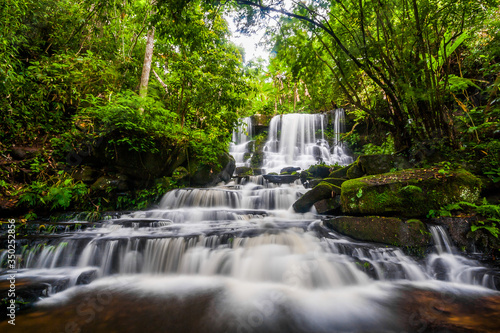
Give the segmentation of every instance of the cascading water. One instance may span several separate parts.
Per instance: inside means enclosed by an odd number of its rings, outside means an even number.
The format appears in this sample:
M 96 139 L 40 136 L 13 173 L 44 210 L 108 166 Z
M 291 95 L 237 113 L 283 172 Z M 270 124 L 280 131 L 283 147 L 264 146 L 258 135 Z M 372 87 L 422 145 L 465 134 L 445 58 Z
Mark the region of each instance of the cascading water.
M 15 329 L 27 332 L 34 331 L 61 332 L 76 328 L 83 332 L 142 332 L 146 331 L 199 332 L 432 332 L 437 322 L 453 325 L 454 318 L 470 311 L 459 307 L 474 299 L 478 299 L 474 306 L 486 306 L 492 302 L 500 302 L 499 293 L 493 289 L 500 283 L 495 272 L 455 253 L 444 228 L 430 227 L 437 248 L 422 261 L 404 254 L 399 248 L 357 241 L 327 229 L 314 213 L 295 214 L 289 208 L 305 189 L 299 182 L 277 186 L 265 181 L 262 176 L 252 176 L 237 180 L 224 186 L 206 189 L 178 189 L 165 194 L 157 209 L 133 212 L 100 222 L 95 228 L 65 234 L 47 244 L 25 248 L 20 255 L 21 266 L 16 279 L 26 285 L 46 285 L 46 297 L 34 306 L 32 313 L 18 316 Z M 316 116 L 301 118 L 289 114 L 286 121 L 274 122 L 275 130 L 305 137 L 294 151 L 307 152 L 306 146 L 318 138 L 299 123 L 309 122 L 306 128 L 321 128 Z M 276 143 L 276 151 L 293 160 L 298 156 L 287 150 L 298 141 L 290 140 L 288 144 Z M 2 332 L 13 328 L 0 322 Z M 0 282 L 8 280 L 9 274 L 0 275 Z M 269 148 L 278 135 L 270 135 Z M 295 129 L 283 128 L 292 123 Z M 276 159 L 275 168 L 283 161 Z
M 250 117 L 245 117 L 247 118 L 240 119 L 240 124 L 233 130 L 232 141 L 229 148 L 229 152 L 235 158 L 236 167 L 249 166 L 249 161 L 251 157 L 251 150 L 249 147 L 253 133 L 252 121 Z
M 333 112 L 333 133 L 334 135 L 333 142 L 329 143 L 325 138 L 325 130 L 328 124 L 328 117 L 324 114 L 288 114 L 273 117 L 269 126 L 269 136 L 264 149 L 264 158 L 263 167 L 266 172 L 279 172 L 283 168 L 289 166 L 299 167 L 305 169 L 312 165 L 322 162 L 329 164 L 335 164 L 346 165 L 352 163 L 352 157 L 347 154 L 345 145 L 340 139 L 340 135 L 345 131 L 344 109 L 337 109 Z

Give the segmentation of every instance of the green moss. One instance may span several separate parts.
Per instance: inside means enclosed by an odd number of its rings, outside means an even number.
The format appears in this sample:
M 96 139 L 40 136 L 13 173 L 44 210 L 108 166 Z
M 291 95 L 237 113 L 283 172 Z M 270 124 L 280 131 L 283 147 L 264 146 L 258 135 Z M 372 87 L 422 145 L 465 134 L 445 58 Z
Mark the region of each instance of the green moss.
M 425 169 L 411 169 L 396 172 L 364 177 L 347 181 L 342 184 L 342 193 L 341 200 L 344 213 L 367 214 L 399 214 L 403 216 L 424 216 L 432 209 L 438 209 L 442 206 L 457 201 L 474 201 L 479 197 L 481 183 L 479 179 L 464 170 L 457 170 L 445 176 L 437 174 L 437 170 Z M 362 195 L 358 196 L 361 189 Z

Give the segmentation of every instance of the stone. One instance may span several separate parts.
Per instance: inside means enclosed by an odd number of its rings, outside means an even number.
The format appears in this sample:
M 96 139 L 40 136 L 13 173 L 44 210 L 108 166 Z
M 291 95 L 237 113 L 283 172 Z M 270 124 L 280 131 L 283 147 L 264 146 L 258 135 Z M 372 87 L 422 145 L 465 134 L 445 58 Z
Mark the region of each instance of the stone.
M 347 179 L 337 178 L 332 178 L 328 177 L 328 178 L 323 179 L 323 181 L 334 185 L 339 187 L 343 186 L 342 185 L 346 180 Z
M 299 167 L 287 167 L 282 169 L 281 168 L 280 174 L 293 174 L 291 173 L 296 172 L 302 169 Z
M 192 164 L 192 169 L 190 181 L 192 186 L 208 187 L 213 186 L 221 182 L 228 182 L 231 178 L 234 172 L 236 167 L 235 163 L 234 158 L 227 153 L 223 153 L 218 157 L 219 166 L 204 164 L 200 161 L 195 161 Z
M 179 166 L 173 171 L 172 175 L 172 179 L 176 180 L 177 181 L 182 180 L 189 176 L 189 172 L 185 167 Z
M 328 178 L 342 178 L 346 179 L 347 177 L 347 172 L 352 165 L 353 164 L 349 165 L 333 171 L 328 175 Z
M 306 170 L 312 178 L 325 178 L 329 176 L 330 172 L 330 166 L 322 165 L 318 165 L 313 165 Z
M 253 169 L 249 167 L 236 167 L 235 170 L 234 175 L 238 177 L 242 177 L 250 175 L 253 175 Z
M 252 116 L 251 115 L 252 124 L 255 136 L 256 135 L 263 133 L 263 132 L 268 130 L 270 121 L 273 117 L 272 115 L 268 115 L 256 114 Z
M 459 169 L 442 173 L 439 168 L 430 168 L 428 169 L 410 169 L 379 175 L 374 175 L 346 181 L 341 185 L 342 193 L 341 198 L 342 210 L 345 214 L 380 215 L 397 215 L 405 217 L 425 217 L 431 209 L 436 210 L 445 205 L 456 202 L 463 201 L 473 202 L 478 199 L 481 189 L 481 181 L 465 170 Z
M 362 177 L 364 174 L 363 170 L 361 168 L 357 162 L 354 162 L 347 171 L 346 175 L 348 179 L 353 179 Z
M 287 184 L 295 182 L 300 177 L 297 175 L 276 175 L 268 174 L 263 176 L 266 180 L 272 183 L 279 184 Z
M 409 162 L 403 157 L 395 155 L 384 155 L 360 155 L 357 161 L 359 166 L 364 174 L 368 175 L 372 175 L 385 173 L 398 170 L 407 169 L 411 167 Z
M 324 214 L 324 215 L 328 214 L 330 215 L 340 213 L 340 196 L 336 196 L 333 198 L 325 199 L 318 201 L 314 203 L 314 206 L 318 214 Z
M 338 232 L 358 240 L 381 243 L 394 246 L 403 247 L 426 247 L 430 245 L 431 237 L 424 223 L 418 220 L 410 220 L 405 222 L 399 218 L 391 217 L 368 216 L 366 217 L 342 216 L 335 218 L 324 220 L 325 225 Z
M 312 189 L 307 192 L 303 195 L 293 204 L 293 208 L 295 212 L 302 213 L 308 212 L 315 203 L 321 200 L 325 199 L 334 198 L 335 196 L 340 194 L 340 187 L 324 182 L 322 182 L 316 186 Z

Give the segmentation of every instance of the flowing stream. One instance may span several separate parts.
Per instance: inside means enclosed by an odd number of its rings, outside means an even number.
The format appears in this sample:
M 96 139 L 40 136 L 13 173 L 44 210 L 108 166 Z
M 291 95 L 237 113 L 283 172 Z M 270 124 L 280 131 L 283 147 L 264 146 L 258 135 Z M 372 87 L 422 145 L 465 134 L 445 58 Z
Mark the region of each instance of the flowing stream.
M 444 228 L 437 226 L 430 228 L 435 245 L 424 259 L 417 259 L 404 254 L 399 248 L 353 240 L 328 229 L 314 213 L 296 214 L 290 208 L 294 201 L 307 190 L 299 183 L 275 185 L 257 176 L 236 179 L 230 183 L 207 189 L 179 189 L 166 193 L 156 209 L 134 212 L 107 219 L 94 228 L 68 233 L 44 246 L 25 248 L 20 255 L 21 263 L 17 280 L 46 286 L 46 297 L 36 304 L 32 315 L 19 316 L 17 323 L 25 332 L 65 332 L 69 330 L 87 332 L 394 332 L 432 332 L 445 311 L 461 314 L 467 311 L 467 299 L 499 301 L 498 278 L 493 270 L 457 254 Z M 319 147 L 320 158 L 330 161 L 349 161 L 340 145 L 321 141 L 311 133 L 322 135 L 318 122 L 319 116 L 286 115 L 280 120 L 272 120 L 267 146 L 266 169 L 271 170 L 287 165 L 306 167 L 317 162 L 314 158 L 314 147 Z M 236 135 L 244 144 L 251 137 L 241 133 Z M 423 316 L 437 308 L 436 318 Z M 278 139 L 277 128 L 281 128 L 281 139 L 290 138 L 286 143 Z M 2 331 L 14 328 L 0 323 Z M 9 275 L 1 275 L 0 279 L 7 280 Z M 306 130 L 304 123 L 315 131 Z

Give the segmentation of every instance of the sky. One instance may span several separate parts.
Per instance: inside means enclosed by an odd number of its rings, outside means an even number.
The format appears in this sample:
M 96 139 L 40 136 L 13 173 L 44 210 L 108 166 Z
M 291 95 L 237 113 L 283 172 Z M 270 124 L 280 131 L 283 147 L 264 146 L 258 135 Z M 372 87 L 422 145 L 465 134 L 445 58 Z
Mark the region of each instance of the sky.
M 264 29 L 259 30 L 250 36 L 241 34 L 236 32 L 236 26 L 232 18 L 228 16 L 227 19 L 232 35 L 230 39 L 233 43 L 244 48 L 245 52 L 245 63 L 248 63 L 248 61 L 261 57 L 266 60 L 266 64 L 269 57 L 269 52 L 262 46 L 257 45 L 262 39 L 265 33 Z

